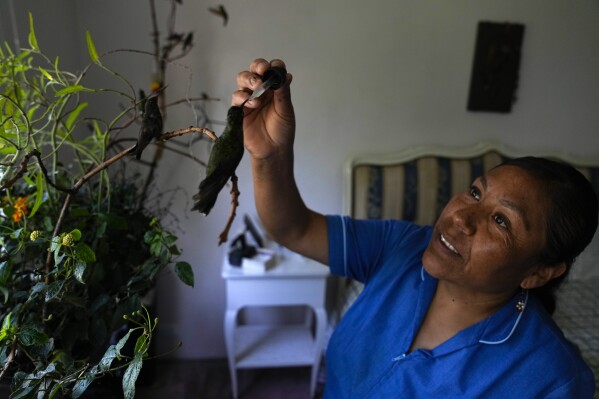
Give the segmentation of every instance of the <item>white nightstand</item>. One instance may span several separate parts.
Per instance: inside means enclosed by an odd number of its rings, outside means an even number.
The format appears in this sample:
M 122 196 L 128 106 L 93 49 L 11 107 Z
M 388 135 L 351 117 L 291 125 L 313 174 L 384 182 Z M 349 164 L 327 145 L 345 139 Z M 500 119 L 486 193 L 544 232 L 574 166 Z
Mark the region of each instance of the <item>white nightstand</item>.
M 326 279 L 329 274 L 328 267 L 290 252 L 284 255 L 277 255 L 277 265 L 263 273 L 249 273 L 241 268 L 232 266 L 225 257 L 222 268 L 222 277 L 226 280 L 227 306 L 224 321 L 225 337 L 231 377 L 233 398 L 238 398 L 237 369 L 248 368 L 312 366 L 310 392 L 314 396 L 322 348 L 326 322 L 325 299 Z M 243 307 L 256 306 L 295 306 L 304 305 L 310 307 L 314 313 L 313 324 L 310 317 L 302 324 L 269 326 L 265 325 L 238 325 L 237 320 L 238 313 Z

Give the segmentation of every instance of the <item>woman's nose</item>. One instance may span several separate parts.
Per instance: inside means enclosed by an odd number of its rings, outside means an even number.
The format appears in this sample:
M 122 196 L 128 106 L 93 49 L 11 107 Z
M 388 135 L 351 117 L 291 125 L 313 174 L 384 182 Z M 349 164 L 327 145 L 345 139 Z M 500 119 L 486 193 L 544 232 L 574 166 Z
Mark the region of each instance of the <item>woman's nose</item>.
M 476 232 L 477 218 L 477 211 L 471 206 L 468 206 L 458 209 L 454 212 L 453 219 L 456 226 L 464 233 L 468 235 L 472 235 Z

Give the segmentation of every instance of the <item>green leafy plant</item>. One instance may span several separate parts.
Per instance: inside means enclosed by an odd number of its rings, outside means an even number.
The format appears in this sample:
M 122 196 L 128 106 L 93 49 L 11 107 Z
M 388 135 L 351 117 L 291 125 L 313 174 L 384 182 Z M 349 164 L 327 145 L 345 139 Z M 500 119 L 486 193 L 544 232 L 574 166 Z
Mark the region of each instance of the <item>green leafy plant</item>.
M 51 59 L 40 50 L 30 15 L 29 48 L 16 51 L 6 44 L 0 48 L 0 319 L 0 382 L 12 378 L 12 399 L 37 398 L 82 397 L 92 382 L 123 368 L 122 389 L 126 399 L 135 396 L 135 384 L 145 358 L 149 356 L 150 345 L 157 323 L 144 304 L 161 271 L 171 267 L 182 282 L 194 286 L 193 271 L 188 263 L 177 260 L 180 255 L 176 236 L 159 223 L 165 209 L 149 209 L 144 206 L 152 173 L 145 179 L 116 166 L 133 153 L 135 146 L 119 147 L 129 139 L 119 139 L 120 132 L 139 123 L 141 98 L 126 78 L 104 65 L 88 31 L 86 38 L 91 63 L 80 73 L 65 71 L 60 66 L 58 58 Z M 151 54 L 159 64 L 161 73 L 152 83 L 155 94 L 164 93 L 164 70 L 174 49 L 179 45 L 181 57 L 189 51 L 189 35 L 180 34 Z M 89 115 L 90 106 L 98 94 L 113 96 L 124 107 L 110 121 Z M 86 83 L 85 76 L 91 67 L 109 75 L 127 89 L 96 88 Z M 163 134 L 162 141 L 190 132 L 208 132 L 200 128 L 189 128 Z M 113 334 L 124 326 L 128 331 L 116 341 Z M 132 351 L 125 351 L 128 340 L 136 339 Z M 152 170 L 158 165 L 155 158 L 151 165 Z

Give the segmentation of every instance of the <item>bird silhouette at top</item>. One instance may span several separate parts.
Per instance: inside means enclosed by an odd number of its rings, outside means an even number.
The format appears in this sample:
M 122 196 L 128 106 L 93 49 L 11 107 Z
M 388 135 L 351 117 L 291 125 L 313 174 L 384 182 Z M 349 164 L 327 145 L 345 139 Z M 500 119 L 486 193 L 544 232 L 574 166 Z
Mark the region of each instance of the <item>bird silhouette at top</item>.
M 229 17 L 227 12 L 224 6 L 219 4 L 218 8 L 209 8 L 209 11 L 213 14 L 222 18 L 223 20 L 223 26 L 226 26 L 228 22 Z

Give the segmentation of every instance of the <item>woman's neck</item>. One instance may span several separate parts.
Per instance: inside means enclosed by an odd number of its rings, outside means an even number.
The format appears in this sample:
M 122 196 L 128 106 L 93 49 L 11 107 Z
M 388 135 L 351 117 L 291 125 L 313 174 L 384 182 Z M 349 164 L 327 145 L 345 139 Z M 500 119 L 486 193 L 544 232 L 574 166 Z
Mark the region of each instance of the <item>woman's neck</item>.
M 436 290 L 421 326 L 411 346 L 410 351 L 417 349 L 432 349 L 446 341 L 461 331 L 483 320 L 496 312 L 509 301 L 514 293 L 492 294 L 475 294 L 467 292 L 459 286 L 439 280 Z

